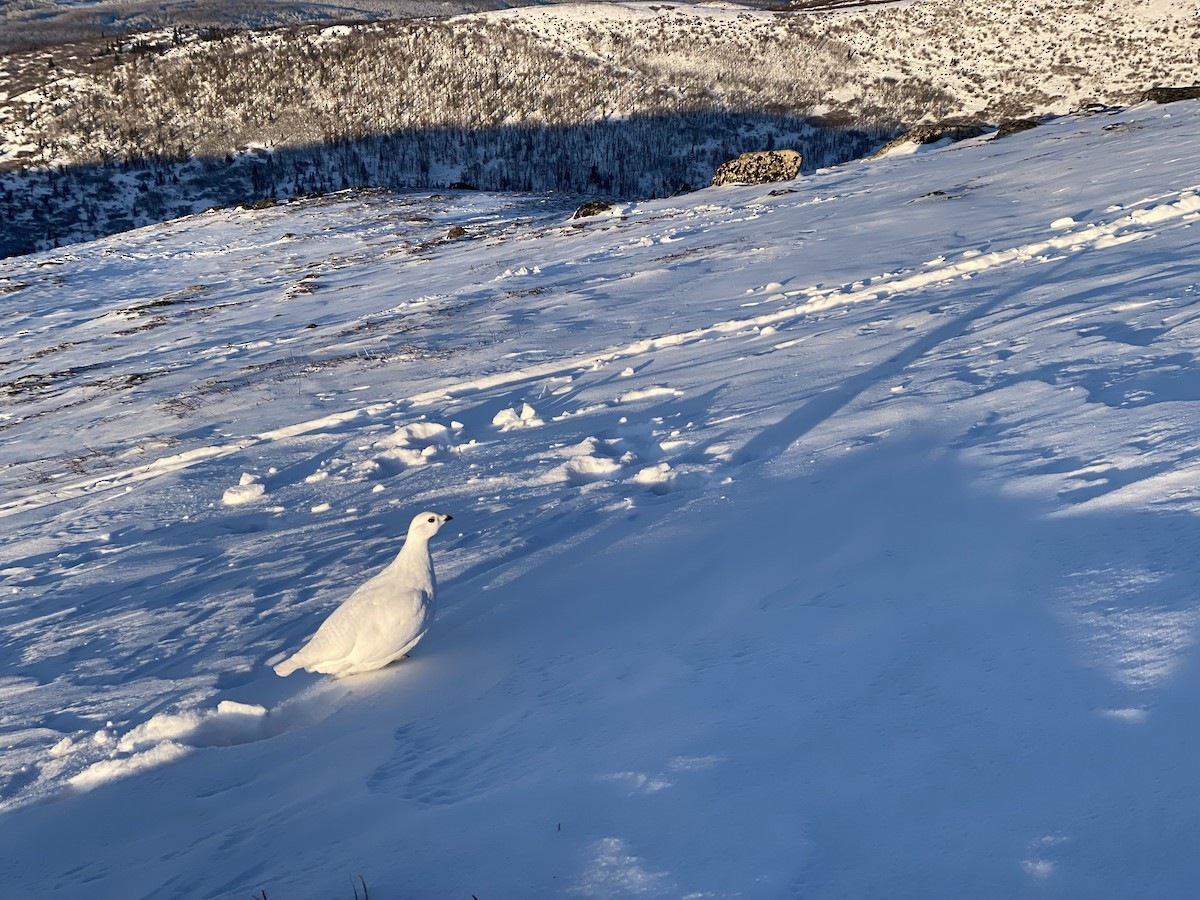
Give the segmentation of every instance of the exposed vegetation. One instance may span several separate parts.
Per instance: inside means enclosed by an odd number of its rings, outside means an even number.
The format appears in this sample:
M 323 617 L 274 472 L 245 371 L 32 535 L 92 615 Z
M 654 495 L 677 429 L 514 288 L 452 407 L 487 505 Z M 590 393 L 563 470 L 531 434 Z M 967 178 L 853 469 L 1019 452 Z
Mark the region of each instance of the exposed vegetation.
M 1122 102 L 1138 98 L 1149 86 L 1200 81 L 1195 2 L 1166 15 L 1141 0 L 1014 0 L 994 5 L 925 0 L 917 5 L 846 14 L 701 12 L 682 7 L 597 7 L 573 14 L 552 6 L 491 15 L 258 31 L 158 32 L 123 42 L 99 41 L 0 58 L 0 213 L 9 226 L 0 237 L 0 256 L 100 235 L 221 205 L 248 203 L 366 185 L 399 188 L 465 187 L 550 191 L 606 197 L 659 197 L 709 180 L 718 164 L 747 150 L 794 148 L 803 152 L 806 170 L 865 155 L 911 123 L 964 115 L 992 121 L 1053 112 L 1084 102 Z

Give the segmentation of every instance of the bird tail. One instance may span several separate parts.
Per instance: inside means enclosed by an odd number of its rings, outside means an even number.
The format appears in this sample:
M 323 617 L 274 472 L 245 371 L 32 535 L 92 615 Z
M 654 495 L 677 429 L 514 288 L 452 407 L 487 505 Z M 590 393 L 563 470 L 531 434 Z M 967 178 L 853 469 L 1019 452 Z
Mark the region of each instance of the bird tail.
M 273 667 L 276 674 L 282 677 L 286 677 L 299 668 L 299 664 L 295 661 L 296 657 L 292 656 Z

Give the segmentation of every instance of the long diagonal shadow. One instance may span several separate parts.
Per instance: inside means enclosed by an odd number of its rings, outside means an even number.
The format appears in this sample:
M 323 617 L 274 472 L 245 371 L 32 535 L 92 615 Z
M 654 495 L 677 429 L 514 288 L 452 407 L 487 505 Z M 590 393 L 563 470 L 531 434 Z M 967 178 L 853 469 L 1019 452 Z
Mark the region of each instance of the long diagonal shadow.
M 961 334 L 970 323 L 987 315 L 1011 297 L 1007 292 L 1000 292 L 993 298 L 950 320 L 916 340 L 903 350 L 879 364 L 846 379 L 837 386 L 814 397 L 776 423 L 765 428 L 748 441 L 734 457 L 734 465 L 745 465 L 773 456 L 835 415 L 866 390 L 884 378 L 894 376 L 944 342 Z

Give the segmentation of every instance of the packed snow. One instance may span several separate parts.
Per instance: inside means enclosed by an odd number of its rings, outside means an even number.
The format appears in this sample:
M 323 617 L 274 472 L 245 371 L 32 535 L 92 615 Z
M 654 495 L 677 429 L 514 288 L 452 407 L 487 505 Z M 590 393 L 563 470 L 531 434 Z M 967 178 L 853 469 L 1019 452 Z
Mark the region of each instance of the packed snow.
M 91 243 L 0 262 L 0 398 L 0 894 L 70 898 L 351 897 L 358 885 L 381 897 L 1182 897 L 1194 892 L 1200 623 L 1200 396 L 1197 237 L 1200 218 L 1200 102 L 1064 117 L 1030 131 L 826 169 L 786 185 L 726 187 L 626 207 L 619 216 L 579 221 L 554 197 L 353 193 L 261 210 L 219 210 Z M 438 574 L 438 618 L 409 658 L 362 676 L 276 675 L 269 666 L 300 646 L 349 593 L 395 556 L 411 516 L 425 508 L 454 513 L 431 547 Z

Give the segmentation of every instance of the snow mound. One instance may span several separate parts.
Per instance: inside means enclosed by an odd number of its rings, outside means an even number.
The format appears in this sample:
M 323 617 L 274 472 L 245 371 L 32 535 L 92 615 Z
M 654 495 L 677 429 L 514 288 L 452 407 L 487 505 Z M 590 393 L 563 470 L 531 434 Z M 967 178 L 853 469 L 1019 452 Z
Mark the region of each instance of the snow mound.
M 374 443 L 374 448 L 379 451 L 364 467 L 364 471 L 376 474 L 392 474 L 403 469 L 426 465 L 453 446 L 454 433 L 450 426 L 436 422 L 422 421 L 400 426 L 389 436 Z
M 266 489 L 259 476 L 243 472 L 238 485 L 226 489 L 222 496 L 222 504 L 226 506 L 240 506 L 254 503 L 264 498 L 266 493 Z
M 523 403 L 519 411 L 515 408 L 507 408 L 496 413 L 492 420 L 492 424 L 502 432 L 532 428 L 544 425 L 544 421 L 538 416 L 536 411 L 529 403 Z

